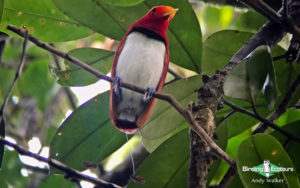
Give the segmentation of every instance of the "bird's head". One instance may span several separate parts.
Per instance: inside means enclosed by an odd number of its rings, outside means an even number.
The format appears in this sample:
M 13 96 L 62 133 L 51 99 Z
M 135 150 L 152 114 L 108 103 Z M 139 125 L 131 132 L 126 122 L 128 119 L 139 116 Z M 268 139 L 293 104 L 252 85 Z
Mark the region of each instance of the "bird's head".
M 158 21 L 170 22 L 173 18 L 178 10 L 179 9 L 168 6 L 157 6 L 155 7 L 154 7 L 147 13 L 145 17 L 147 17 L 149 20 Z
M 178 10 L 179 9 L 168 6 L 157 6 L 150 9 L 150 10 L 147 14 L 140 19 L 136 21 L 133 25 L 133 27 L 142 27 L 150 30 L 155 32 L 160 35 L 164 37 L 166 34 L 167 28 L 169 23 L 173 18 Z

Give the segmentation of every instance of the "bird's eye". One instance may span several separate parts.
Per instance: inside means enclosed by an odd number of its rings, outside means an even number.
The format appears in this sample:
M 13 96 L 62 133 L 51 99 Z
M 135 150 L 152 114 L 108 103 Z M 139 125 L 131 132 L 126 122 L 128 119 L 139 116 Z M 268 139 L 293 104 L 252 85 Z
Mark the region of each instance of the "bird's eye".
M 153 8 L 150 14 L 153 15 L 155 14 L 156 8 Z

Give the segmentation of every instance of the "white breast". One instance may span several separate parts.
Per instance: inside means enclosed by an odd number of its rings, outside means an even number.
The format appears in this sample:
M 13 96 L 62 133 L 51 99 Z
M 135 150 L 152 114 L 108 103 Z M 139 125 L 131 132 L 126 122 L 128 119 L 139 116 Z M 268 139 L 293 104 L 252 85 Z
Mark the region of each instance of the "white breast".
M 128 35 L 118 60 L 116 70 L 116 76 L 120 77 L 122 81 L 136 85 L 144 88 L 151 87 L 156 89 L 161 77 L 164 65 L 164 61 L 166 48 L 164 42 L 150 38 L 143 34 L 139 32 L 133 32 Z M 143 95 L 123 88 L 122 99 L 118 106 L 118 111 L 120 119 L 131 121 L 134 121 L 135 117 L 143 110 L 143 105 L 141 102 Z

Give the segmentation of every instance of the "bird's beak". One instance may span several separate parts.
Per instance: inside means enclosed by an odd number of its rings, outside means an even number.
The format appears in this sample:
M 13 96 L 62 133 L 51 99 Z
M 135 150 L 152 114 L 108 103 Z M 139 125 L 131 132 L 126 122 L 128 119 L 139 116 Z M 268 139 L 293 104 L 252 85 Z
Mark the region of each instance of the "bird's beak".
M 166 14 L 165 12 L 163 16 L 167 16 L 168 17 L 168 21 L 171 21 L 175 15 L 176 13 L 179 9 L 177 8 L 168 7 L 168 11 L 167 9 Z

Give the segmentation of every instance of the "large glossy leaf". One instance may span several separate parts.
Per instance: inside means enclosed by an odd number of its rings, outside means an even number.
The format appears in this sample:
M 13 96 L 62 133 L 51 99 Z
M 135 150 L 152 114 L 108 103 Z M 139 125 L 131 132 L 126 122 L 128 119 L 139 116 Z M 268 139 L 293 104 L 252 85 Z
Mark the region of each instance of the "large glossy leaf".
M 106 92 L 95 97 L 75 110 L 63 123 L 58 130 L 52 141 L 50 149 L 50 157 L 54 158 L 64 163 L 69 166 L 80 170 L 84 170 L 83 163 L 86 162 L 99 163 L 126 142 L 126 138 L 125 134 L 117 130 L 111 123 L 109 115 L 109 92 Z
M 141 128 L 142 139 L 145 140 L 145 147 L 151 151 L 152 151 L 161 143 L 178 131 L 177 128 L 180 129 L 181 126 L 184 127 L 186 126 L 184 118 L 168 103 L 164 101 L 158 100 L 156 105 L 154 109 L 146 123 L 142 129 Z M 195 90 L 200 87 L 202 83 L 201 76 L 195 76 L 187 79 L 180 80 L 168 85 L 163 89 L 162 93 L 169 93 L 173 95 L 183 106 L 187 106 L 190 101 L 194 101 L 196 98 L 196 94 Z M 173 131 L 174 133 L 168 134 Z
M 253 32 L 257 32 L 259 28 L 260 28 L 266 23 L 267 19 L 258 13 L 254 11 L 248 10 L 247 12 L 240 15 L 235 24 L 236 28 L 239 30 L 245 30 Z
M 214 74 L 216 70 L 220 69 L 225 65 L 226 65 L 237 50 L 242 47 L 242 45 L 254 34 L 247 32 L 238 31 L 230 30 L 224 30 L 215 33 L 211 35 L 205 40 L 203 48 L 203 57 L 202 70 L 203 74 Z
M 145 184 L 137 184 L 130 182 L 128 186 L 130 188 L 137 187 L 142 188 L 151 187 L 160 188 L 182 187 L 186 187 L 187 183 L 187 179 L 189 152 L 189 133 L 188 129 L 185 129 L 169 139 L 152 153 L 143 163 L 137 170 L 136 175 L 143 177 L 146 181 Z
M 260 95 L 258 94 L 264 93 L 270 109 L 274 108 L 276 97 L 276 86 L 272 61 L 269 48 L 265 46 L 260 46 L 254 50 L 248 57 L 248 58 L 234 68 L 229 74 L 226 79 L 224 83 L 224 91 L 225 95 L 234 98 L 246 100 L 251 101 L 252 99 L 254 100 Z
M 245 167 L 257 167 L 264 164 L 264 160 L 269 160 L 270 163 L 279 167 L 290 168 L 294 169 L 293 164 L 287 153 L 284 150 L 281 144 L 273 137 L 269 135 L 265 134 L 257 134 L 245 140 L 239 147 L 237 157 L 237 166 L 239 175 L 245 187 L 253 188 L 266 187 L 286 187 L 288 184 L 288 187 L 299 187 L 299 180 L 296 171 L 285 171 L 276 173 L 268 178 L 265 177 L 255 172 L 249 171 L 244 171 Z M 280 179 L 283 183 L 268 183 L 266 179 L 270 180 L 275 178 Z M 252 179 L 262 179 L 266 181 L 262 184 L 256 183 Z
M 104 3 L 116 6 L 133 6 L 138 4 L 144 1 L 145 0 L 95 0 L 100 3 Z
M 68 54 L 84 62 L 94 68 L 105 74 L 107 74 L 110 70 L 112 66 L 113 57 L 115 52 L 100 49 L 92 48 L 79 48 L 77 49 L 71 50 Z M 58 83 L 64 86 L 79 86 L 88 85 L 94 83 L 99 80 L 99 79 L 90 73 L 74 64 L 69 62 L 70 61 L 65 61 L 66 70 L 59 70 L 55 68 L 53 70 L 55 71 L 53 71 L 55 75 L 58 79 Z
M 294 122 L 298 120 L 300 120 L 300 110 L 292 109 L 287 109 L 285 113 L 278 118 L 278 120 L 276 120 L 276 124 L 279 126 L 284 126 L 290 123 Z
M 35 0 L 4 0 L 4 7 L 0 30 L 5 32 L 9 31 L 5 29 L 7 25 L 14 25 L 20 28 L 24 26 L 30 31 L 28 32 L 43 41 L 50 42 L 67 41 L 85 37 L 91 34 L 90 29 L 87 29 L 77 22 L 67 17 L 56 8 L 50 0 L 37 1 Z
M 163 136 L 161 136 L 157 138 L 147 138 L 142 136 L 142 142 L 145 147 L 147 151 L 151 153 L 157 148 L 165 141 L 179 132 L 188 127 L 188 124 L 185 122 L 181 123 L 183 124 L 178 124 L 178 127 L 173 130 L 172 130 L 167 134 Z
M 162 0 L 147 0 L 135 6 L 127 7 L 117 7 L 91 0 L 87 0 L 83 4 L 81 0 L 52 0 L 53 3 L 68 16 L 95 31 L 114 39 L 120 40 L 130 25 L 135 21 L 140 18 L 152 7 L 158 5 L 169 5 L 180 9 L 173 20 L 171 22 L 169 26 L 168 34 L 170 46 L 170 60 L 174 63 L 185 68 L 199 72 L 200 72 L 202 47 L 202 39 L 200 27 L 196 16 L 189 2 L 185 0 L 172 1 Z
M 243 185 L 238 175 L 236 174 L 233 179 L 228 186 L 228 188 L 232 188 L 243 187 Z

